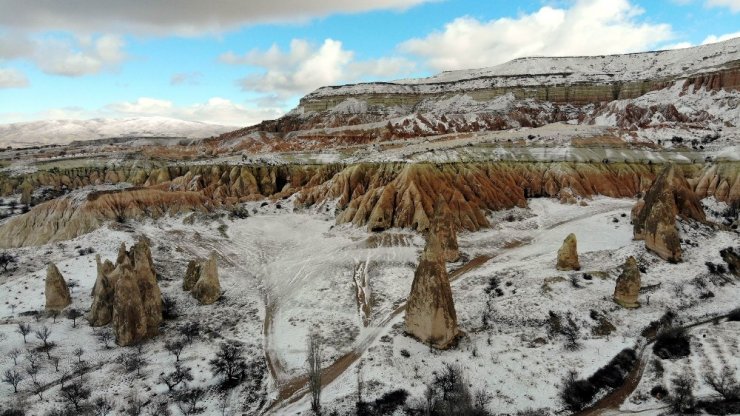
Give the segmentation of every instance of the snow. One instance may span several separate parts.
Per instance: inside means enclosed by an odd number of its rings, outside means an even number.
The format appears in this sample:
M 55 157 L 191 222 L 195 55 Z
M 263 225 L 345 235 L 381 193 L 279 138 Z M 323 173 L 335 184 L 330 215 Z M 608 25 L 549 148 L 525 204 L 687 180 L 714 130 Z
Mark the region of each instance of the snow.
M 416 79 L 407 79 L 386 83 L 367 83 L 342 86 L 323 87 L 309 94 L 305 99 L 344 95 L 355 95 L 384 93 L 389 94 L 411 94 L 462 91 L 474 89 L 517 86 L 558 85 L 585 82 L 623 82 L 650 79 L 671 79 L 721 69 L 730 62 L 740 59 L 740 37 L 722 42 L 683 49 L 620 55 L 612 55 L 569 57 L 541 57 L 521 58 L 496 66 L 487 68 L 444 72 L 428 78 Z
M 183 138 L 200 138 L 212 136 L 235 130 L 237 127 L 187 121 L 163 117 L 140 117 L 136 118 L 116 119 L 66 120 L 48 120 L 6 124 L 0 125 L 0 145 L 18 147 L 38 145 L 61 144 L 67 144 L 76 141 L 84 141 L 100 139 L 128 137 L 133 138 L 150 137 Z M 134 144 L 146 144 L 146 141 L 136 140 Z

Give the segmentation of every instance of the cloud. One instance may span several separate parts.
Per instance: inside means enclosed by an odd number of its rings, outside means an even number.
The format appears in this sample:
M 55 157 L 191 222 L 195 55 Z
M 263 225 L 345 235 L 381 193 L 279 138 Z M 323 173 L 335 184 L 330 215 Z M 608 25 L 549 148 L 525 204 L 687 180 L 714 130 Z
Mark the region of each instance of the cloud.
M 271 22 L 292 22 L 339 13 L 354 13 L 389 9 L 402 10 L 431 0 L 315 0 L 310 1 L 278 0 L 222 1 L 211 2 L 199 0 L 131 0 L 127 1 L 113 0 L 79 0 L 57 1 L 0 0 L 0 26 L 33 31 L 69 31 L 77 33 L 130 33 L 164 35 L 170 34 L 187 35 L 197 35 L 207 33 L 220 33 L 247 25 Z
M 198 103 L 182 106 L 175 105 L 172 101 L 146 97 L 142 97 L 132 102 L 120 102 L 109 104 L 98 112 L 103 117 L 144 117 L 157 116 L 174 118 L 191 121 L 197 121 L 217 124 L 237 126 L 246 126 L 255 124 L 267 119 L 276 119 L 285 113 L 280 108 L 254 108 L 235 103 L 230 100 L 218 97 L 213 97 L 202 103 Z
M 643 11 L 626 0 L 576 0 L 569 9 L 546 6 L 530 14 L 525 14 L 515 18 L 502 18 L 484 22 L 472 17 L 460 17 L 445 25 L 443 30 L 432 33 L 425 37 L 408 40 L 399 46 L 402 51 L 424 58 L 430 67 L 439 70 L 449 70 L 492 66 L 518 57 L 531 56 L 559 56 L 625 53 L 645 50 L 674 37 L 670 25 L 645 23 L 638 20 Z
M 24 88 L 29 86 L 29 82 L 25 75 L 21 72 L 11 68 L 0 68 L 0 89 L 13 88 Z
M 11 33 L 3 36 L 0 40 L 0 59 L 10 60 L 15 59 L 25 60 L 33 63 L 42 71 L 49 74 L 74 77 L 98 73 L 104 70 L 114 69 L 128 57 L 123 50 L 125 43 L 121 37 L 114 35 L 103 35 L 95 37 L 85 36 L 71 38 L 67 37 L 49 36 L 34 38 L 18 33 Z
M 199 72 L 185 72 L 183 73 L 176 73 L 171 76 L 170 81 L 170 85 L 196 85 L 200 84 L 200 79 L 202 78 L 203 74 Z
M 378 59 L 354 61 L 355 53 L 343 48 L 342 42 L 327 38 L 318 48 L 305 40 L 293 39 L 287 52 L 274 45 L 265 51 L 253 50 L 241 56 L 228 51 L 219 58 L 224 63 L 257 67 L 261 72 L 251 74 L 238 81 L 245 91 L 267 94 L 269 101 L 278 101 L 309 92 L 319 87 L 346 82 L 356 82 L 361 80 L 394 77 L 411 72 L 415 68 L 415 64 L 407 59 L 399 57 L 386 57 Z
M 735 33 L 731 33 L 717 36 L 718 35 L 711 35 L 707 37 L 703 40 L 702 44 L 706 44 L 720 42 L 731 39 L 735 38 L 740 37 L 740 32 L 733 32 Z
M 740 12 L 740 0 L 707 0 L 705 4 L 709 7 L 727 7 L 734 13 Z

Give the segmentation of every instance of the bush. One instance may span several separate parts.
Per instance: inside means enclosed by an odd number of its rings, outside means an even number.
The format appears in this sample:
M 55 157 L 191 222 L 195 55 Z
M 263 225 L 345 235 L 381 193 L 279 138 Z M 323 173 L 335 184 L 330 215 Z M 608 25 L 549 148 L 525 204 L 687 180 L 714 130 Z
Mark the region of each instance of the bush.
M 590 403 L 598 391 L 589 381 L 577 378 L 577 373 L 574 371 L 569 372 L 560 388 L 559 397 L 564 406 L 569 410 L 574 411 L 580 411 Z
M 664 387 L 661 385 L 655 385 L 650 391 L 651 396 L 659 400 L 661 400 L 668 396 L 668 390 Z
M 685 357 L 690 354 L 690 341 L 689 336 L 683 328 L 670 328 L 661 331 L 657 336 L 652 352 L 662 359 L 676 359 Z
M 357 414 L 370 416 L 375 415 L 387 415 L 392 414 L 400 407 L 404 406 L 409 395 L 408 391 L 402 389 L 398 389 L 384 394 L 372 403 L 364 402 L 358 402 L 357 407 Z
M 634 350 L 629 348 L 623 350 L 619 353 L 605 366 L 596 371 L 588 380 L 598 391 L 604 388 L 616 388 L 622 385 L 629 372 L 633 369 L 637 361 L 637 356 Z

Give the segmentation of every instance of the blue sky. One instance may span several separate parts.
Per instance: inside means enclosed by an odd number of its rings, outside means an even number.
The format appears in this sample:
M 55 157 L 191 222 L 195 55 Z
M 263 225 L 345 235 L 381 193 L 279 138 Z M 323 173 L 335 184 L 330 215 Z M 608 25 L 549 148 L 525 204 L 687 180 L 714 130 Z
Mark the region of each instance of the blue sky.
M 144 1 L 90 0 L 50 1 L 0 0 L 0 75 L 0 123 L 59 118 L 162 116 L 233 125 L 247 125 L 280 115 L 295 106 L 301 96 L 323 85 L 430 75 L 443 70 L 495 65 L 523 55 L 574 55 L 620 53 L 697 45 L 740 35 L 740 0 L 669 0 L 661 1 L 615 0 L 510 1 L 496 0 L 356 0 L 352 2 L 333 0 L 297 2 L 288 0 L 216 1 L 180 0 Z

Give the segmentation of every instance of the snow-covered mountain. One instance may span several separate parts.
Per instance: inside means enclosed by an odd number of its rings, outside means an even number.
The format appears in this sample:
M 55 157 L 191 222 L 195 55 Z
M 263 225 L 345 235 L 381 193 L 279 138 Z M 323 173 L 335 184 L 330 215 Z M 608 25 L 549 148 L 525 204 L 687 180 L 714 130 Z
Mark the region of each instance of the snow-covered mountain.
M 98 139 L 126 137 L 172 137 L 195 138 L 209 137 L 233 130 L 236 127 L 188 121 L 163 117 L 136 117 L 138 118 L 115 119 L 100 118 L 87 120 L 46 120 L 0 125 L 0 146 L 14 146 L 12 147 L 57 144 L 67 144 L 74 141 L 82 141 Z

